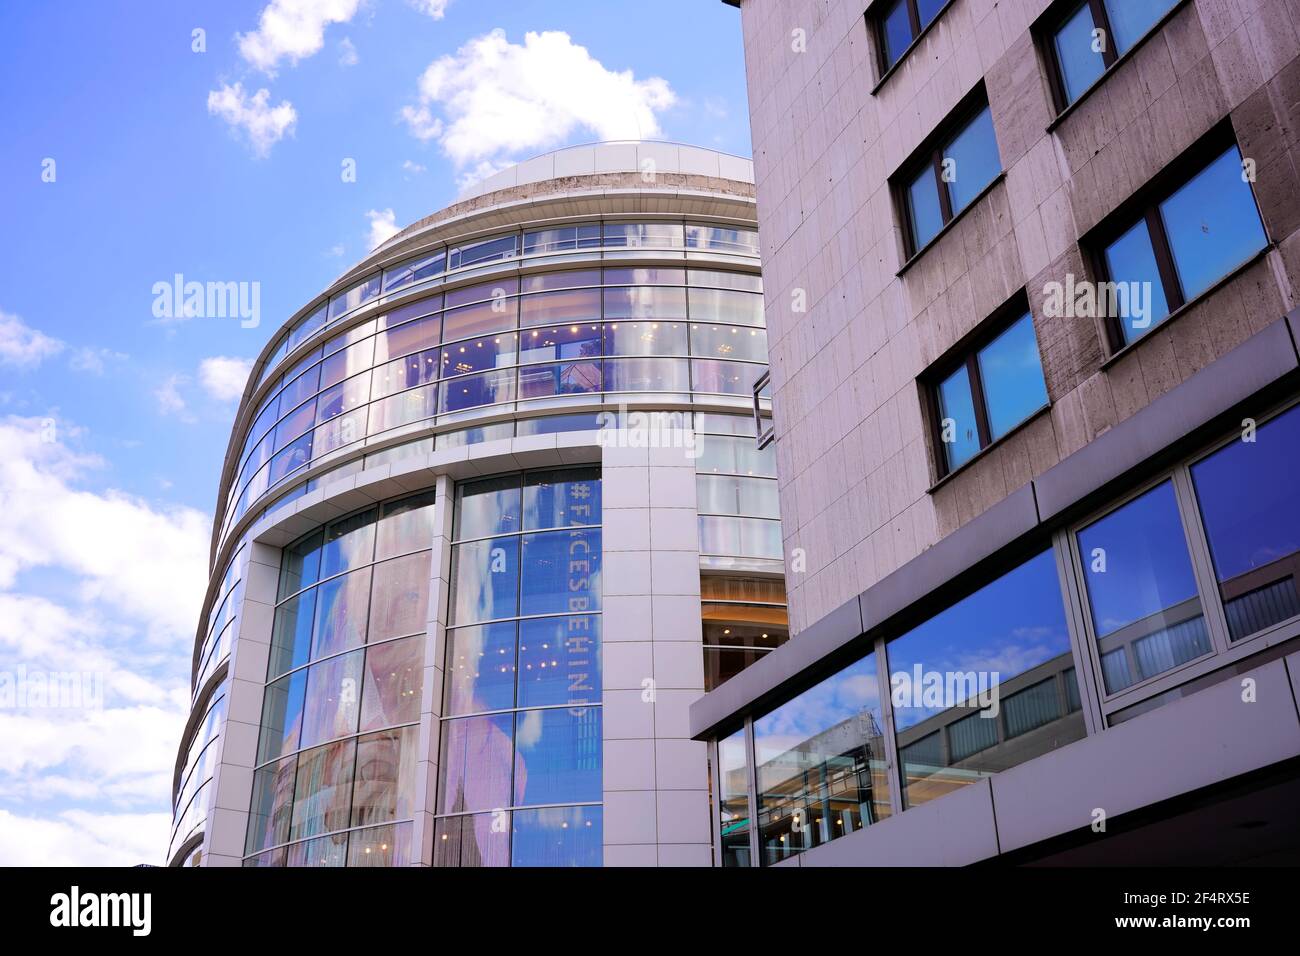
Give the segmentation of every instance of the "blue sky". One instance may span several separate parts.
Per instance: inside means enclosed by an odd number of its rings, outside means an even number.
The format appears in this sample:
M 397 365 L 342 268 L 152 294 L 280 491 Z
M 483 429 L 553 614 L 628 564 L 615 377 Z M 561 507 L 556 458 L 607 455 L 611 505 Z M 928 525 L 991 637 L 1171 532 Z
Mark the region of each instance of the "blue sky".
M 281 322 L 393 230 L 451 203 L 463 183 L 496 168 L 566 144 L 613 138 L 661 138 L 750 155 L 739 14 L 717 0 L 494 2 L 490 0 L 63 0 L 3 6 L 0 100 L 6 135 L 0 149 L 0 215 L 7 237 L 0 261 L 0 798 L 0 863 L 161 863 L 167 836 L 172 763 L 188 700 L 188 670 L 219 470 L 246 367 Z M 153 313 L 155 283 L 186 280 L 259 283 L 260 323 L 251 329 L 230 318 L 159 319 Z M 34 674 L 74 671 L 100 675 L 104 699 L 51 708 L 5 697 L 6 687 L 34 686 Z M 344 181 L 345 160 L 355 164 L 355 181 Z

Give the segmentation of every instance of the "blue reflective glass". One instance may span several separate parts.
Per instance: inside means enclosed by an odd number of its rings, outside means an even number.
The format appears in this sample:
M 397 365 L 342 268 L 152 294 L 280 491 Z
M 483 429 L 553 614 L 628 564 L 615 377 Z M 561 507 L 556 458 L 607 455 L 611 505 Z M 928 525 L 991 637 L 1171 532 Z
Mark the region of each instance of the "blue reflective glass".
M 557 528 L 572 526 L 597 525 L 601 522 L 601 482 L 598 469 L 576 471 L 572 470 L 532 473 L 527 476 L 523 491 L 523 526 L 525 530 Z
M 898 0 L 882 19 L 885 50 L 886 69 L 894 64 L 911 43 L 913 38 L 910 17 L 905 0 Z
M 1190 469 L 1233 641 L 1300 614 L 1300 509 L 1295 506 L 1295 475 L 1300 472 L 1300 408 L 1294 408 L 1259 427 L 1252 441 L 1236 439 Z
M 376 509 L 371 508 L 330 525 L 327 529 L 321 554 L 320 577 L 327 578 L 368 562 L 373 558 L 374 525 L 377 515 Z
M 580 802 L 594 802 L 602 800 L 602 756 L 601 707 L 587 707 L 578 709 L 558 708 L 524 711 L 517 713 L 516 738 L 519 765 L 514 780 L 514 805 L 539 805 Z
M 589 806 L 514 811 L 511 864 L 518 867 L 598 867 L 603 865 L 602 807 Z
M 601 702 L 600 638 L 600 618 L 595 616 L 574 615 L 521 621 L 520 625 L 518 675 L 520 707 L 587 703 L 596 704 Z
M 979 352 L 977 356 L 992 439 L 996 440 L 1047 404 L 1048 399 L 1032 317 L 1027 313 Z
M 964 364 L 938 386 L 941 438 L 949 470 L 954 469 L 972 457 L 981 448 L 967 368 Z
M 258 754 L 259 764 L 297 749 L 301 730 L 306 682 L 306 670 L 300 670 L 269 685 L 265 689 Z
M 943 219 L 940 205 L 935 172 L 928 163 L 909 185 L 907 190 L 908 208 L 915 252 L 923 247 L 939 232 L 943 225 Z
M 1106 0 L 1105 4 L 1114 37 L 1115 52 L 1118 56 L 1126 52 L 1152 28 L 1155 24 L 1173 5 L 1176 0 Z
M 452 813 L 474 810 L 491 810 L 510 806 L 512 772 L 519 762 L 513 754 L 514 714 L 472 717 L 442 722 L 441 775 L 442 783 L 438 796 L 438 813 Z
M 276 609 L 274 620 L 268 671 L 268 676 L 273 677 L 306 663 L 309 656 L 316 596 L 316 590 L 310 590 L 291 599 Z
M 1065 22 L 1054 36 L 1054 44 L 1068 103 L 1073 102 L 1105 72 L 1105 64 L 1102 54 L 1094 49 L 1093 33 L 1095 26 L 1089 4 L 1085 1 Z
M 515 702 L 516 664 L 516 624 L 511 622 L 474 627 L 458 628 L 449 632 L 448 642 L 446 713 L 451 714 L 477 713 L 510 708 Z
M 1121 285 L 1127 290 L 1124 298 L 1116 299 L 1120 306 L 1119 322 L 1126 344 L 1135 341 L 1168 316 L 1169 310 L 1146 221 L 1142 219 L 1104 250 L 1110 281 Z
M 523 537 L 522 582 L 519 606 L 521 615 L 586 612 L 600 609 L 601 533 L 598 529 L 527 534 Z
M 519 541 L 514 536 L 473 542 L 453 546 L 451 588 L 453 596 L 451 620 L 454 625 L 513 617 L 519 608 Z
M 907 807 L 916 806 L 1084 736 L 1082 714 L 1067 715 L 1068 682 L 1074 682 L 1069 635 L 1053 552 L 1047 550 L 886 645 L 891 694 Z M 1019 732 L 1057 722 L 1052 730 L 1011 743 L 1011 729 L 1000 737 L 999 714 L 1014 696 Z M 1032 699 L 1016 695 L 1044 681 L 1051 682 Z
M 1002 170 L 990 109 L 986 106 L 961 130 L 944 151 L 945 168 L 951 170 L 950 180 L 947 184 L 954 217 L 975 199 Z
M 1244 177 L 1241 156 L 1235 144 L 1161 204 L 1161 212 L 1185 300 L 1191 300 L 1264 248 L 1267 241 L 1249 184 Z
M 1210 646 L 1172 485 L 1168 480 L 1077 533 L 1092 620 L 1102 659 L 1107 691 L 1112 693 L 1209 652 Z
M 521 530 L 521 501 L 520 480 L 516 475 L 467 483 L 458 486 L 455 521 L 457 539 L 464 540 L 508 533 Z
M 372 573 L 371 568 L 367 567 L 322 583 L 317 589 L 317 610 L 312 635 L 312 659 L 317 659 L 340 651 L 359 646 L 365 642 Z

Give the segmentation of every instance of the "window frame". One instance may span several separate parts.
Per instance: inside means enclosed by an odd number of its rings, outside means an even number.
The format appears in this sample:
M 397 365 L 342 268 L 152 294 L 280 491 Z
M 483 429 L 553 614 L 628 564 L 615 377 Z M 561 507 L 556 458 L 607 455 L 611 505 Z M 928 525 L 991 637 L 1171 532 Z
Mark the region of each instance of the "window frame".
M 937 482 L 941 482 L 972 464 L 991 448 L 1013 434 L 1052 406 L 1050 392 L 1046 403 L 1032 412 L 1001 436 L 993 439 L 982 373 L 979 366 L 979 353 L 1019 321 L 1027 316 L 1034 330 L 1036 344 L 1039 338 L 1025 288 L 1021 289 L 995 311 L 921 376 L 938 473 Z M 940 385 L 964 367 L 967 373 L 980 446 L 967 460 L 955 465 L 949 464 L 943 439 L 943 419 L 939 391 Z M 1038 346 L 1039 366 L 1043 372 L 1042 349 Z M 1044 371 L 1044 387 L 1046 391 L 1046 376 Z
M 1231 268 L 1204 290 L 1190 298 L 1185 297 L 1160 206 L 1232 148 L 1242 157 L 1242 149 L 1229 116 L 1217 124 L 1123 202 L 1079 240 L 1085 261 L 1100 284 L 1113 281 L 1106 257 L 1106 250 L 1130 229 L 1142 222 L 1146 225 L 1169 313 L 1131 341 L 1126 341 L 1119 315 L 1098 315 L 1097 320 L 1102 326 L 1110 360 L 1149 339 L 1151 334 L 1177 317 L 1191 304 L 1203 300 L 1243 268 L 1274 245 L 1252 183 L 1245 181 L 1266 242 L 1255 256 Z
M 1006 174 L 1005 165 L 977 192 L 972 200 L 959 210 L 954 211 L 948 183 L 943 180 L 943 153 L 985 110 L 992 111 L 985 84 L 982 80 L 945 117 L 889 179 L 904 243 L 902 272 L 934 244 L 955 222 L 978 204 L 992 187 Z M 928 168 L 933 172 L 942 224 L 939 229 L 922 244 L 915 233 L 909 187 L 913 180 Z M 1004 163 L 994 129 L 994 145 L 998 152 L 999 164 Z
M 908 57 L 925 36 L 944 15 L 956 0 L 945 0 L 928 23 L 921 25 L 918 0 L 901 0 L 907 11 L 912 37 L 908 44 L 891 63 L 888 57 L 884 27 L 886 15 L 892 7 L 894 0 L 874 0 L 868 6 L 864 14 L 879 65 L 877 85 L 872 91 L 873 96 L 886 81 Z

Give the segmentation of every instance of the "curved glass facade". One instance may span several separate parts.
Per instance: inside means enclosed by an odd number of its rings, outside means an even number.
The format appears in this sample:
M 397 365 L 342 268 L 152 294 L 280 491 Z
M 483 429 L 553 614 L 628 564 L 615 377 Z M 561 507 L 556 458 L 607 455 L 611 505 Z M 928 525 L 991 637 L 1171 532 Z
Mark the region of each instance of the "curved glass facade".
M 602 862 L 601 481 L 598 468 L 517 474 L 467 483 L 458 486 L 451 563 L 451 587 L 434 866 L 597 866 Z
M 331 523 L 283 549 L 245 850 L 245 865 L 375 866 L 409 861 L 424 665 L 433 536 L 433 493 L 427 492 L 374 506 Z
M 680 268 L 609 267 L 506 277 L 416 299 L 330 337 L 290 367 L 261 401 L 240 451 L 236 476 L 227 493 L 227 529 L 259 499 L 313 462 L 374 437 L 392 435 L 418 423 L 451 423 L 492 413 L 523 412 L 538 407 L 599 403 L 607 393 L 629 402 L 651 392 L 657 400 L 691 401 L 691 396 L 748 397 L 766 366 L 767 344 L 759 277 L 742 273 Z

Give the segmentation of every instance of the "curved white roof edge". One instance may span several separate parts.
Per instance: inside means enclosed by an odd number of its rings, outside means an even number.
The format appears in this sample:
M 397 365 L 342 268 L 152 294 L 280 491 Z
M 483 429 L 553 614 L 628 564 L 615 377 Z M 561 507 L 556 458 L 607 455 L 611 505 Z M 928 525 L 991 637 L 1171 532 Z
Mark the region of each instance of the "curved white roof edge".
M 692 174 L 754 183 L 753 160 L 697 146 L 663 141 L 633 141 L 599 142 L 561 148 L 511 166 L 467 186 L 457 197 L 461 201 L 495 191 L 556 178 L 611 172 L 640 172 L 649 169 L 659 172 Z

